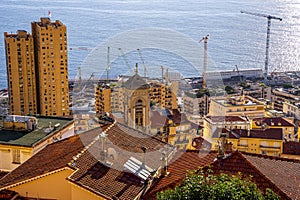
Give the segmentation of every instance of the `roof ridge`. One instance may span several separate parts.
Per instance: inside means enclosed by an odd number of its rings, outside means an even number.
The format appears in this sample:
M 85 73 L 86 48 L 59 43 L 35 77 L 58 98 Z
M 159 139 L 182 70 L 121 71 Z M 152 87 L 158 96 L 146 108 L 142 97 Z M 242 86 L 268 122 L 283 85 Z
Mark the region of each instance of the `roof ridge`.
M 253 153 L 247 152 L 243 152 L 240 154 L 244 155 L 255 156 L 255 157 L 264 158 L 272 160 L 277 160 L 291 162 L 296 163 L 300 163 L 300 160 L 291 158 L 286 158 L 274 156 L 269 155 L 265 155 Z
M 100 134 L 105 133 L 113 127 L 117 122 L 115 119 L 114 122 L 99 134 L 96 136 L 94 138 L 91 142 L 80 151 L 77 155 L 73 156 L 72 160 L 68 163 L 69 166 L 74 167 L 74 163 L 80 156 L 81 158 L 81 155 L 87 151 L 94 143 L 100 139 Z
M 288 197 L 288 196 L 285 191 L 280 188 L 268 177 L 263 173 L 251 162 L 245 157 L 244 152 L 238 152 L 239 154 L 245 161 L 247 163 L 251 166 L 254 171 L 256 171 L 256 173 L 261 175 L 263 177 L 268 180 L 271 185 L 273 185 L 274 188 L 277 188 L 275 189 L 286 196 L 284 197 Z M 260 154 L 255 154 L 258 155 Z
M 137 129 L 131 127 L 123 123 L 119 122 L 117 122 L 117 124 L 133 130 L 143 134 L 144 135 L 148 136 L 154 139 L 169 145 L 172 146 L 172 145 L 166 142 L 161 140 L 153 135 L 146 133 Z

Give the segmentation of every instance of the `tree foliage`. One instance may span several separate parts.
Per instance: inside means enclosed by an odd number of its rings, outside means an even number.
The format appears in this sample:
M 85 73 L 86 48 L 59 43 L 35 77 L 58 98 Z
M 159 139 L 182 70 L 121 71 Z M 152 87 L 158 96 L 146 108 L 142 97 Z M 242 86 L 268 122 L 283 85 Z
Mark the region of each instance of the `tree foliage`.
M 233 94 L 234 92 L 234 88 L 228 85 L 226 87 L 225 85 L 225 90 L 227 93 L 228 94 Z
M 255 183 L 251 182 L 250 178 L 246 179 L 242 178 L 242 174 L 238 174 L 237 176 L 230 176 L 226 174 L 214 175 L 212 171 L 208 170 L 205 174 L 203 170 L 193 171 L 188 172 L 184 182 L 173 190 L 169 189 L 165 191 L 161 192 L 157 194 L 157 200 L 180 200 L 184 199 L 197 200 L 256 200 L 278 200 L 281 198 L 270 189 L 266 190 L 265 194 L 260 191 L 257 187 Z

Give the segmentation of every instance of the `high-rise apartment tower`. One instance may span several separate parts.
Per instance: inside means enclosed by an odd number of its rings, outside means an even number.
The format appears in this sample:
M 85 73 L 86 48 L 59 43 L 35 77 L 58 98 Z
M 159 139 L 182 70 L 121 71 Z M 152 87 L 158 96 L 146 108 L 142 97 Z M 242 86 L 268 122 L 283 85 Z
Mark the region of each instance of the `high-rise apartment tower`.
M 67 37 L 66 32 L 66 26 L 58 20 L 51 22 L 49 18 L 41 18 L 41 22 L 32 22 L 32 36 L 24 31 L 18 31 L 18 34 L 10 34 L 4 33 L 5 39 L 8 78 L 10 106 L 10 114 L 39 114 L 47 116 L 64 116 L 69 115 L 69 100 L 68 77 Z

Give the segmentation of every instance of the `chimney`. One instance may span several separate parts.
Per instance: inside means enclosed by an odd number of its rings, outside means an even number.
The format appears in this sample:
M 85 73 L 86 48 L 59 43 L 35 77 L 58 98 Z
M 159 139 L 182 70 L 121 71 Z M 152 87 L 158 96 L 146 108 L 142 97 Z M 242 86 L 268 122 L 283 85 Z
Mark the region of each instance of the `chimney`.
M 221 140 L 217 143 L 219 143 L 218 152 L 218 156 L 216 157 L 220 158 L 223 158 L 225 154 L 225 143 L 226 133 L 221 133 L 220 138 Z
M 106 164 L 107 155 L 107 151 L 105 146 L 107 134 L 104 132 L 103 131 L 100 135 L 101 143 L 100 160 L 101 161 L 105 164 Z
M 161 162 L 162 160 L 161 165 L 161 176 L 163 177 L 168 175 L 170 173 L 166 170 L 168 170 L 168 159 L 166 153 L 167 152 L 162 152 L 162 155 Z
M 145 167 L 146 165 L 146 154 L 147 148 L 142 146 L 141 148 L 144 154 L 143 156 L 142 167 Z

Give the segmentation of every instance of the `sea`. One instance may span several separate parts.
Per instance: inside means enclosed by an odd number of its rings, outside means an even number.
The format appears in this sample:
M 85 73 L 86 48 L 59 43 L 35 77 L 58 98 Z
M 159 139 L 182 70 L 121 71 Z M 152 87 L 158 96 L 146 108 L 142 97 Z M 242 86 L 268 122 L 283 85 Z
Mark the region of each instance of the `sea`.
M 267 18 L 255 14 L 261 14 L 270 15 L 282 18 L 282 21 L 276 20 L 271 20 L 270 44 L 269 49 L 269 72 L 280 71 L 293 71 L 300 70 L 300 0 L 181 0 L 59 0 L 3 0 L 0 4 L 0 30 L 1 34 L 0 43 L 0 88 L 7 88 L 5 52 L 3 32 L 14 33 L 18 30 L 25 30 L 31 33 L 31 22 L 39 21 L 41 17 L 50 17 L 52 21 L 59 20 L 67 26 L 69 79 L 87 78 L 103 77 L 108 73 L 109 77 L 115 77 L 120 74 L 133 74 L 137 69 L 139 74 L 150 76 L 161 76 L 162 69 L 179 73 L 184 77 L 198 76 L 202 74 L 205 52 L 207 52 L 207 71 L 230 70 L 238 70 L 252 68 L 264 68 L 265 59 L 267 28 Z M 243 11 L 254 13 L 254 15 L 240 13 Z M 201 40 L 209 34 L 207 41 Z M 205 51 L 205 43 L 207 47 Z

